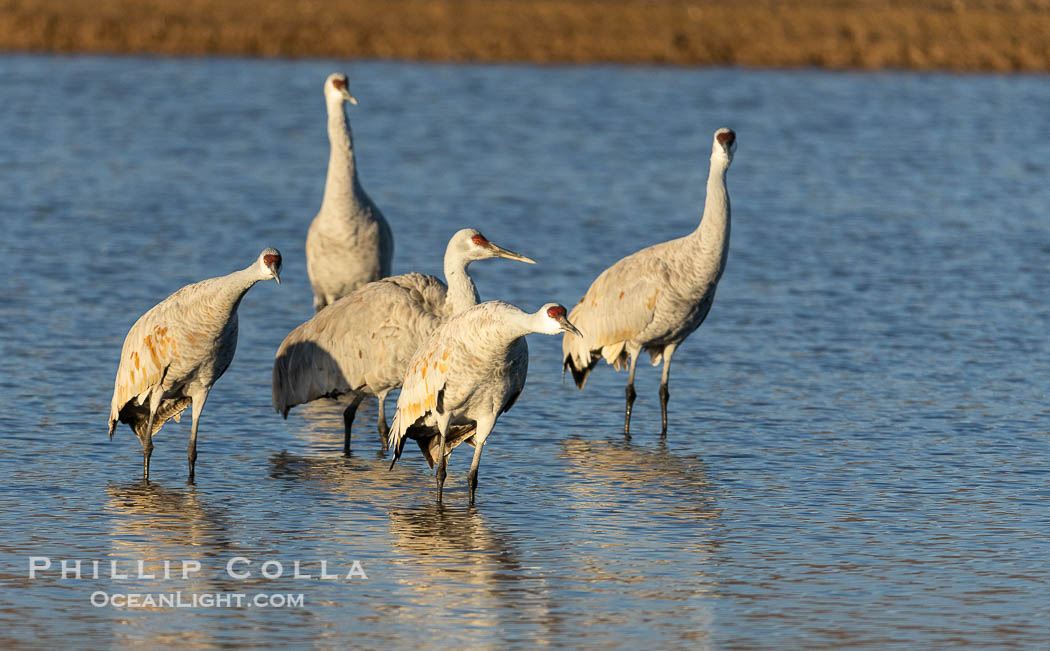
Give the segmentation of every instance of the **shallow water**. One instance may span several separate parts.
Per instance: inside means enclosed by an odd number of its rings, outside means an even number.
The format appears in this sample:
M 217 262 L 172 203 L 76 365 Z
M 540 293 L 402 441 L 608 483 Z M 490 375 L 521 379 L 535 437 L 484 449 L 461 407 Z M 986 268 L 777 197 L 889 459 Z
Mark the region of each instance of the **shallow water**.
M 145 644 L 370 646 L 649 645 L 698 648 L 1038 646 L 1049 637 L 1047 510 L 1050 241 L 1046 226 L 1050 83 L 1047 78 L 601 67 L 477 67 L 364 62 L 5 57 L 0 115 L 0 257 L 7 263 L 0 313 L 0 430 L 2 598 L 0 636 L 5 645 L 88 646 Z M 341 457 L 340 407 L 333 402 L 295 409 L 286 422 L 270 409 L 270 365 L 279 340 L 312 312 L 302 246 L 320 199 L 327 156 L 320 82 L 335 69 L 347 70 L 360 105 L 352 111 L 362 182 L 393 225 L 397 271 L 440 272 L 445 240 L 460 227 L 477 226 L 492 240 L 540 260 L 536 267 L 489 261 L 471 267 L 483 298 L 502 298 L 531 310 L 552 299 L 572 306 L 601 269 L 634 249 L 692 230 L 701 211 L 711 133 L 723 124 L 737 130 L 740 145 L 728 179 L 734 209 L 730 261 L 710 317 L 674 357 L 669 436 L 659 438 L 658 370 L 640 367 L 632 439 L 621 435 L 624 375 L 600 367 L 582 393 L 560 377 L 558 339 L 534 335 L 528 387 L 486 446 L 476 509 L 466 507 L 467 454 L 453 454 L 443 510 L 434 506 L 433 475 L 412 451 L 390 472 L 378 452 L 373 402 L 360 410 L 352 459 Z M 184 284 L 244 267 L 267 245 L 285 253 L 284 283 L 260 283 L 243 300 L 237 358 L 212 392 L 201 421 L 197 485 L 185 482 L 189 417 L 158 434 L 150 484 L 140 482 L 140 445 L 124 425 L 109 442 L 105 425 L 121 341 L 138 315 Z M 94 607 L 94 592 L 303 595 L 303 607 Z M 61 579 L 60 560 L 100 561 L 101 578 Z M 225 568 L 237 556 L 251 559 L 252 578 L 238 581 Z M 322 580 L 320 562 L 342 577 L 359 565 L 368 578 Z M 30 556 L 51 557 L 54 567 L 29 579 Z M 260 575 L 265 561 L 283 562 L 279 579 Z M 200 561 L 201 570 L 182 579 L 181 560 Z M 131 579 L 110 579 L 110 560 Z

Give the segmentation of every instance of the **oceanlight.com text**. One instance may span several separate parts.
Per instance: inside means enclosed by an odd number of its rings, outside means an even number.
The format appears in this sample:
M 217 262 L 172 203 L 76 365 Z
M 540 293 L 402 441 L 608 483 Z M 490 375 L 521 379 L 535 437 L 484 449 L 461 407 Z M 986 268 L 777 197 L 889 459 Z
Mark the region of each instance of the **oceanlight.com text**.
M 91 604 L 97 608 L 110 607 L 119 609 L 154 608 L 303 608 L 305 604 L 304 594 L 264 593 L 247 594 L 243 593 L 185 593 L 180 591 L 163 593 L 110 593 L 103 591 L 94 591 L 90 597 Z

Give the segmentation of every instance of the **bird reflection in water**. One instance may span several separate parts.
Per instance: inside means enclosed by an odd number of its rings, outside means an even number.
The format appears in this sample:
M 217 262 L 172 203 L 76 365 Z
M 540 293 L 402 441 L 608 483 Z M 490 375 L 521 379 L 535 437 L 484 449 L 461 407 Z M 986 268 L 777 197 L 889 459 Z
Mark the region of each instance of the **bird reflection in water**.
M 644 600 L 636 597 L 636 613 L 654 621 L 673 620 L 689 628 L 680 634 L 696 648 L 707 648 L 714 621 L 713 601 L 717 596 L 717 580 L 710 568 L 715 564 L 719 546 L 711 532 L 721 515 L 717 489 L 707 478 L 700 458 L 677 456 L 661 441 L 656 449 L 639 446 L 617 435 L 606 440 L 564 439 L 559 457 L 567 462 L 571 493 L 569 521 L 585 522 L 590 529 L 574 551 L 571 571 L 595 594 L 624 592 L 625 583 L 657 586 Z M 653 535 L 645 523 L 674 518 L 674 539 Z M 645 573 L 635 568 L 646 567 Z
M 110 556 L 119 563 L 123 573 L 131 574 L 133 580 L 138 572 L 138 562 L 142 562 L 142 574 L 153 574 L 165 589 L 184 589 L 206 591 L 220 591 L 226 588 L 225 575 L 214 569 L 224 567 L 229 557 L 242 553 L 232 542 L 226 523 L 228 518 L 223 509 L 205 505 L 197 488 L 191 485 L 171 490 L 156 482 L 140 480 L 129 484 L 109 486 L 107 507 L 112 523 Z M 183 559 L 197 560 L 207 569 L 191 575 L 183 582 L 181 563 Z M 165 581 L 165 561 L 169 562 L 167 573 L 173 579 Z
M 706 478 L 702 461 L 697 457 L 681 457 L 668 450 L 662 440 L 656 450 L 632 444 L 630 440 L 617 437 L 605 440 L 564 439 L 559 457 L 568 461 L 573 479 L 572 486 L 574 495 L 591 497 L 598 502 L 618 501 L 627 498 L 635 507 L 647 510 L 656 508 L 658 514 L 695 521 L 709 521 L 719 517 L 722 511 L 717 505 L 717 490 Z
M 388 491 L 402 491 L 411 486 L 405 478 L 417 476 L 413 470 L 389 471 L 385 463 L 366 458 L 362 459 L 339 456 L 299 456 L 283 451 L 270 456 L 269 474 L 273 478 L 301 483 L 307 482 L 310 487 L 332 495 L 351 496 L 355 502 L 368 502 L 374 500 L 379 503 L 392 497 Z M 341 418 L 337 405 L 331 412 Z M 310 409 L 311 405 L 306 405 L 304 409 Z
M 295 412 L 297 420 L 288 429 L 290 435 L 308 444 L 311 451 L 324 454 L 344 452 L 344 412 L 351 399 L 345 395 L 338 398 L 324 398 L 312 401 L 296 407 Z M 358 407 L 354 422 L 364 441 L 374 445 L 365 445 L 360 448 L 359 456 L 366 458 L 381 458 L 383 454 L 374 433 L 378 425 L 376 418 L 378 401 L 373 398 L 366 398 Z
M 512 622 L 520 626 L 523 617 L 533 622 L 532 635 L 552 630 L 556 620 L 548 600 L 551 591 L 544 576 L 523 566 L 511 538 L 495 529 L 475 507 L 449 507 L 434 503 L 429 484 L 419 481 L 418 471 L 408 466 L 388 470 L 387 463 L 332 457 L 301 457 L 284 452 L 271 456 L 270 476 L 352 499 L 354 503 L 370 505 L 410 505 L 380 510 L 386 515 L 386 526 L 368 521 L 366 513 L 357 518 L 348 515 L 344 524 L 333 523 L 328 536 L 363 549 L 394 548 L 390 571 L 393 579 L 407 587 L 404 601 L 384 606 L 391 616 L 399 611 L 405 615 L 417 612 L 457 619 L 457 626 L 487 627 L 499 632 Z M 455 613 L 447 607 L 455 603 Z
M 508 636 L 513 628 L 528 624 L 530 643 L 549 641 L 560 624 L 549 598 L 551 591 L 544 573 L 524 566 L 510 537 L 496 530 L 475 507 L 449 507 L 424 499 L 418 506 L 390 511 L 390 539 L 394 550 L 399 582 L 406 586 L 410 610 L 419 607 L 428 612 L 438 610 L 459 621 L 459 626 L 487 628 Z M 449 604 L 455 604 L 455 613 L 448 610 Z

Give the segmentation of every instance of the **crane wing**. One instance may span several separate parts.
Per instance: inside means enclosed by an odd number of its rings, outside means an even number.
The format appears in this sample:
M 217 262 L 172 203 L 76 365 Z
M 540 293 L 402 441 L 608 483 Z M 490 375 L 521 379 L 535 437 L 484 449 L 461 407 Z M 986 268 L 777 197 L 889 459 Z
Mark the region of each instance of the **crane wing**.
M 399 397 L 396 412 L 391 425 L 391 447 L 395 452 L 395 462 L 404 444 L 404 439 L 410 428 L 418 424 L 422 425 L 431 424 L 428 417 L 440 415 L 444 412 L 444 392 L 448 378 L 449 370 L 456 362 L 456 347 L 450 342 L 444 340 L 442 333 L 446 328 L 439 327 L 420 348 L 408 365 Z
M 403 426 L 402 433 L 419 420 L 431 413 L 441 414 L 444 410 L 443 396 L 448 370 L 453 353 L 453 348 L 432 337 L 428 345 L 420 349 L 409 364 L 398 400 L 396 417 Z
M 376 392 L 397 386 L 403 378 L 405 368 L 418 346 L 441 321 L 434 308 L 444 297 L 444 285 L 437 279 L 417 274 L 409 274 L 370 283 L 333 303 L 291 332 L 279 347 L 274 364 L 272 380 L 272 398 L 275 409 L 286 416 L 290 407 L 326 396 L 333 397 L 364 388 Z
M 500 409 L 499 414 L 505 413 L 512 408 L 524 387 L 528 372 L 529 352 L 526 337 L 521 337 L 513 342 L 509 351 L 509 361 L 508 374 L 512 380 L 509 389 L 509 394 Z
M 162 385 L 168 369 L 177 353 L 178 345 L 175 334 L 176 311 L 171 303 L 165 301 L 148 311 L 131 328 L 124 341 L 112 398 L 109 425 L 111 436 L 121 418 L 121 411 L 133 400 L 137 406 L 147 402 L 151 393 Z M 155 427 L 165 422 L 158 418 Z
M 670 280 L 669 271 L 663 261 L 652 255 L 642 255 L 652 250 L 646 249 L 620 261 L 599 275 L 578 304 L 571 311 L 569 319 L 583 334 L 582 338 L 566 332 L 563 340 L 563 353 L 567 362 L 571 359 L 576 368 L 583 369 L 592 365 L 592 356 L 599 355 L 618 368 L 625 359 L 625 348 L 628 342 L 638 337 L 653 321 L 658 297 Z
M 447 291 L 447 287 L 443 281 L 434 276 L 413 272 L 383 279 L 384 282 L 392 283 L 412 293 L 413 298 L 419 302 L 427 313 L 444 315 Z

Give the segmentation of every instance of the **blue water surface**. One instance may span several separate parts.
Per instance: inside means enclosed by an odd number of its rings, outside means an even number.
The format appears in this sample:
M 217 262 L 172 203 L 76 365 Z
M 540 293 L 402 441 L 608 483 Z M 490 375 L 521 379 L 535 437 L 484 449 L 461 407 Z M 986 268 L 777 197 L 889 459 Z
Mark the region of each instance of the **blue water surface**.
M 8 56 L 0 57 L 0 261 L 0 432 L 0 643 L 24 646 L 504 646 L 733 648 L 1040 647 L 1050 637 L 1049 440 L 1050 202 L 1050 81 L 1045 77 L 621 67 L 473 66 L 378 62 Z M 582 393 L 561 376 L 559 339 L 533 335 L 528 389 L 488 439 L 476 508 L 467 507 L 468 454 L 453 454 L 444 509 L 435 505 L 432 473 L 411 450 L 391 472 L 379 449 L 372 402 L 360 410 L 352 458 L 342 458 L 341 407 L 333 401 L 293 410 L 286 422 L 270 408 L 270 368 L 278 342 L 312 312 L 303 240 L 321 199 L 328 153 L 321 85 L 336 70 L 347 71 L 360 106 L 351 109 L 361 178 L 396 234 L 395 272 L 439 273 L 446 239 L 459 228 L 473 227 L 540 264 L 478 263 L 471 268 L 482 294 L 533 310 L 549 300 L 573 305 L 600 271 L 625 254 L 694 229 L 702 209 L 712 133 L 723 125 L 737 130 L 739 147 L 728 178 L 734 216 L 729 263 L 710 317 L 674 356 L 669 434 L 659 437 L 658 370 L 640 365 L 632 437 L 621 434 L 625 375 L 599 367 Z M 247 266 L 266 245 L 284 252 L 283 284 L 261 283 L 241 303 L 238 356 L 212 392 L 201 420 L 197 482 L 186 481 L 188 417 L 157 434 L 150 484 L 140 481 L 141 448 L 127 426 L 106 437 L 109 400 L 123 336 L 140 314 L 182 285 Z M 93 606 L 94 594 L 303 595 L 301 607 Z M 80 559 L 87 577 L 62 579 L 61 562 Z M 30 557 L 48 557 L 53 567 L 30 578 Z M 281 577 L 262 576 L 266 561 L 282 562 Z M 225 570 L 237 558 L 249 574 L 243 581 Z M 199 561 L 202 570 L 182 578 L 182 561 Z

